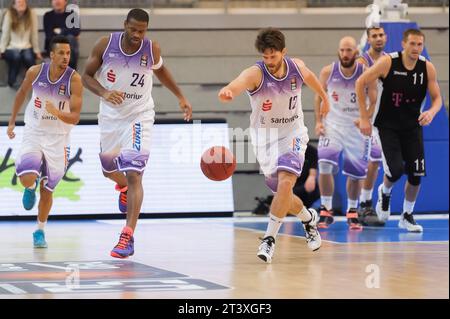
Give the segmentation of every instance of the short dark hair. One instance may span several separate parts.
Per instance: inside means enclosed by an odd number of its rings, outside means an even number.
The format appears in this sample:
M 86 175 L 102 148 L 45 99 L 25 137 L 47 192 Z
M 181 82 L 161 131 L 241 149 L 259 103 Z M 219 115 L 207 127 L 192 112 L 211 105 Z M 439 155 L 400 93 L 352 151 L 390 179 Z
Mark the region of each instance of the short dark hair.
M 146 11 L 141 9 L 136 8 L 129 11 L 126 20 L 128 22 L 132 19 L 136 20 L 136 21 L 149 23 L 149 15 Z
M 60 35 L 55 35 L 51 40 L 49 46 L 51 51 L 53 51 L 56 45 L 57 44 L 62 43 L 71 45 L 69 40 L 66 36 Z
M 409 36 L 409 35 L 413 35 L 422 36 L 425 41 L 425 37 L 424 33 L 417 29 L 408 29 L 404 31 L 403 36 L 403 42 L 406 42 Z
M 278 51 L 282 51 L 285 47 L 285 38 L 283 34 L 280 30 L 270 27 L 260 30 L 255 42 L 255 46 L 259 53 L 263 53 L 267 49 L 272 49 Z
M 370 31 L 374 30 L 383 29 L 384 31 L 384 28 L 380 26 L 378 27 L 371 27 L 366 29 L 366 33 L 369 38 L 370 35 Z

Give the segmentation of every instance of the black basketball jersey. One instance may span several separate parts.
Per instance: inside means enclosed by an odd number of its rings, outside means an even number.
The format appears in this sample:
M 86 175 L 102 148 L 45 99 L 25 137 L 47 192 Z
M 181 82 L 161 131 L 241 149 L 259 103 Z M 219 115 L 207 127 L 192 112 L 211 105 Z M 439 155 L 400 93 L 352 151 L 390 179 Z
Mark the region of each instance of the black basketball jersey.
M 428 81 L 425 57 L 420 56 L 413 70 L 407 70 L 402 63 L 402 52 L 394 52 L 390 54 L 392 61 L 391 67 L 385 79 L 381 78 L 383 85 L 383 89 L 380 101 L 379 109 L 374 124 L 377 127 L 382 127 L 394 129 L 409 129 L 419 126 L 418 121 L 423 101 L 426 96 Z

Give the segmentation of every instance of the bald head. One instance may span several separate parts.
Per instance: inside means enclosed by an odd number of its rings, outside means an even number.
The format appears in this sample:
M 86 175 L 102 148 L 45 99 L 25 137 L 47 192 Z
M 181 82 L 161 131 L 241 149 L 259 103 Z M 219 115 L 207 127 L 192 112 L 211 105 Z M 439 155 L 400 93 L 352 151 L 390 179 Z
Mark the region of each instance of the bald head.
M 349 47 L 355 49 L 356 51 L 357 47 L 357 43 L 355 39 L 353 37 L 349 36 L 346 36 L 342 38 L 339 43 L 339 48 L 345 47 Z
M 342 67 L 347 68 L 351 68 L 354 64 L 358 54 L 357 44 L 355 39 L 354 38 L 349 36 L 345 36 L 340 40 L 339 45 L 338 54 Z

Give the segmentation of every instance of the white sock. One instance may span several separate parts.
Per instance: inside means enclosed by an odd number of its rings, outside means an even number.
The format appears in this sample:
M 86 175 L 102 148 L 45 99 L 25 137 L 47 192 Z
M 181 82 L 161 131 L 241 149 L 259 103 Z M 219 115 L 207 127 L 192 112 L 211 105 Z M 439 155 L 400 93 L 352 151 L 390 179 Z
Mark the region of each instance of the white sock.
M 347 202 L 347 211 L 349 211 L 351 209 L 357 209 L 358 207 L 358 200 L 354 200 L 348 199 Z
M 45 226 L 46 226 L 47 221 L 43 222 L 39 221 L 39 219 L 37 219 L 38 227 L 39 230 L 44 230 Z
M 303 207 L 303 208 L 297 215 L 302 222 L 307 222 L 311 221 L 312 218 L 311 214 L 308 209 L 304 206 Z
M 383 182 L 382 192 L 387 195 L 391 193 L 392 189 L 392 185 L 390 188 L 386 187 L 384 183 Z
M 264 238 L 271 236 L 275 239 L 275 238 L 277 235 L 282 224 L 282 218 L 278 218 L 271 213 L 269 215 L 269 220 L 266 232 L 264 236 Z
M 373 188 L 368 190 L 364 189 L 361 189 L 360 200 L 360 202 L 364 202 L 372 200 L 372 198 Z
M 327 210 L 331 210 L 332 208 L 332 196 L 322 196 L 320 197 L 321 199 L 321 203 Z
M 408 201 L 405 198 L 403 205 L 403 213 L 407 213 L 412 214 L 413 210 L 414 210 L 415 202 L 416 201 L 412 202 Z

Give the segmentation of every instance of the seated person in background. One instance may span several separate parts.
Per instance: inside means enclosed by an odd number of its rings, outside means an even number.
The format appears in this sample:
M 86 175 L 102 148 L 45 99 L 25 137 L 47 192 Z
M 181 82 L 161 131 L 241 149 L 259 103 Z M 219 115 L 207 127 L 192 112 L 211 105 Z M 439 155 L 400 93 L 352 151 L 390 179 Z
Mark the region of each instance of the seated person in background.
M 293 190 L 294 194 L 300 197 L 306 207 L 309 208 L 320 198 L 320 193 L 317 181 L 317 174 L 318 152 L 316 147 L 308 143 L 305 155 L 305 161 L 301 176 L 297 180 Z M 254 198 L 259 202 L 257 207 L 253 211 L 254 214 L 261 215 L 267 215 L 274 195 L 270 195 L 266 198 Z
M 77 69 L 77 65 L 79 54 L 79 39 L 80 29 L 73 17 L 73 11 L 66 12 L 67 0 L 51 0 L 53 10 L 49 11 L 44 14 L 43 21 L 45 33 L 45 49 L 47 57 L 50 51 L 49 45 L 53 37 L 57 35 L 62 35 L 69 39 L 71 51 L 71 55 L 69 65 L 72 69 Z
M 26 0 L 14 0 L 6 11 L 2 25 L 2 32 L 0 42 L 0 58 L 4 58 L 8 65 L 8 86 L 12 88 L 18 88 L 16 81 L 22 65 L 27 69 L 36 64 L 36 59 L 42 59 L 38 43 L 38 29 L 37 16 L 33 9 L 28 6 Z

